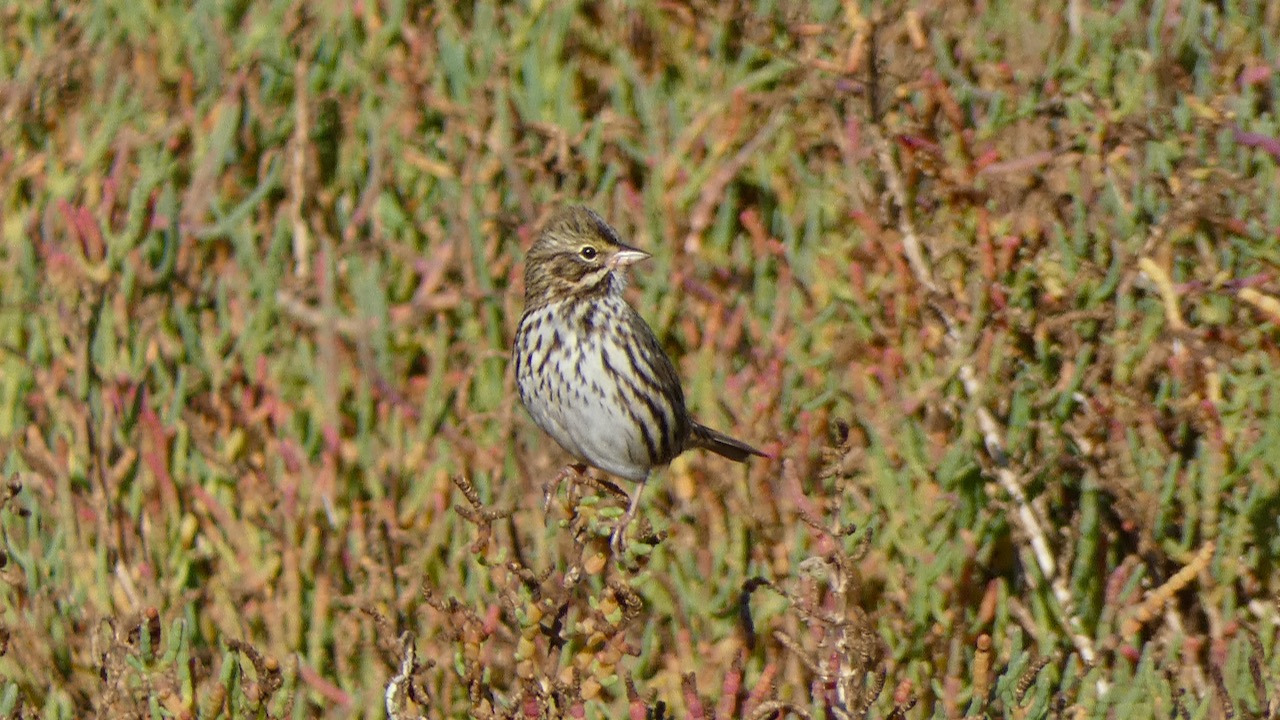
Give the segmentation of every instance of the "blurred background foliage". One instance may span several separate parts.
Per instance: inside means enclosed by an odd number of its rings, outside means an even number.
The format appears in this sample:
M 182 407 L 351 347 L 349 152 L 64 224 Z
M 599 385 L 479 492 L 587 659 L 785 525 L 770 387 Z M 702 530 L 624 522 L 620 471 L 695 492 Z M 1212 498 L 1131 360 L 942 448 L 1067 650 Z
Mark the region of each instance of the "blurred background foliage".
M 710 2 L 331 3 L 199 1 L 192 3 L 3 3 L 0 12 L 0 446 L 8 489 L 0 506 L 0 709 L 11 715 L 58 717 L 621 717 L 1274 717 L 1280 434 L 1277 328 L 1280 323 L 1279 2 Z M 657 544 L 613 559 L 600 541 L 620 502 L 590 488 L 562 488 L 543 511 L 544 489 L 565 459 L 518 408 L 508 370 L 509 343 L 520 312 L 522 251 L 555 206 L 588 203 L 655 258 L 639 269 L 630 296 L 674 357 L 696 415 L 774 455 L 745 469 L 699 453 L 680 458 L 651 485 L 643 510 Z

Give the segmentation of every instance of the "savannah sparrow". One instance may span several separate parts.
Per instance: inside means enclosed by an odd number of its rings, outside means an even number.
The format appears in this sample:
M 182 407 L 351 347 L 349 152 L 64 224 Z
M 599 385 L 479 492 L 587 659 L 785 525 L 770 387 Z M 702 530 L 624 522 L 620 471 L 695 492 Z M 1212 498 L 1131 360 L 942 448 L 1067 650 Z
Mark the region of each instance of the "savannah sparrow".
M 673 366 L 647 322 L 623 299 L 627 267 L 651 256 L 624 243 L 603 219 L 589 209 L 573 206 L 558 211 L 544 227 L 527 254 L 525 270 L 525 308 L 515 338 L 513 356 L 520 399 L 538 425 L 579 462 L 639 483 L 625 518 L 613 534 L 615 547 L 633 516 L 651 469 L 666 464 L 689 448 L 704 448 L 737 462 L 764 454 L 747 444 L 695 422 L 688 414 L 680 381 Z

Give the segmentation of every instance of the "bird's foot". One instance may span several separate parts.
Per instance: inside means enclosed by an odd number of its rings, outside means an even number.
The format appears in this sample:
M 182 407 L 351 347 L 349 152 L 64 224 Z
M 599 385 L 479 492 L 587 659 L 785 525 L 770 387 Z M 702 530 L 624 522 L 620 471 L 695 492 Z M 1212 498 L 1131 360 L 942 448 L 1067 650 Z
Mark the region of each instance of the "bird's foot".
M 611 534 L 610 545 L 616 558 L 622 559 L 625 555 L 626 545 L 625 535 L 628 528 L 638 513 L 640 501 L 646 482 L 642 480 L 630 498 L 627 510 Z
M 625 516 L 613 529 L 610 535 L 610 548 L 614 557 L 618 559 L 624 558 L 627 550 L 627 544 L 625 536 L 631 521 L 631 516 Z
M 549 511 L 550 505 L 562 484 L 567 480 L 572 483 L 581 481 L 590 477 L 586 472 L 587 468 L 585 464 L 575 463 L 564 466 L 555 477 L 544 485 L 543 511 L 545 516 Z

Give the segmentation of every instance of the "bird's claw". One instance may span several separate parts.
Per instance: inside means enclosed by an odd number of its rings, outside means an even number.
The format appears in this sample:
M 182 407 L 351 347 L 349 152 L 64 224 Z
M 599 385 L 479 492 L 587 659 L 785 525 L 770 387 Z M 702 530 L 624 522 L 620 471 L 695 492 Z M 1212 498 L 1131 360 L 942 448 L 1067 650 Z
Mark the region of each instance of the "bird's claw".
M 586 466 L 579 464 L 571 464 L 563 467 L 552 480 L 544 484 L 543 505 L 544 516 L 548 514 L 551 503 L 562 484 L 567 480 L 574 482 L 580 481 L 586 477 Z
M 560 476 L 558 475 L 556 479 L 544 484 L 544 488 L 542 508 L 544 516 L 548 515 L 551 503 L 560 485 Z
M 625 556 L 627 545 L 625 537 L 626 531 L 629 524 L 629 517 L 622 522 L 615 526 L 610 535 L 610 548 L 615 558 L 621 558 Z

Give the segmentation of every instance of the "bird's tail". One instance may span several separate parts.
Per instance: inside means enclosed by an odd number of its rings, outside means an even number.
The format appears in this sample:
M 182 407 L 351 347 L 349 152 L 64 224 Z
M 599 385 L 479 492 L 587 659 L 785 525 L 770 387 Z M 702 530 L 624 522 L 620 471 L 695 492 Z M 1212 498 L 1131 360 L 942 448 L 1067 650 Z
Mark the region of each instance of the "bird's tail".
M 769 457 L 764 453 L 741 441 L 702 425 L 694 423 L 692 430 L 693 445 L 697 447 L 710 450 L 728 459 L 738 462 L 745 462 L 748 457 L 753 455 L 763 457 Z

